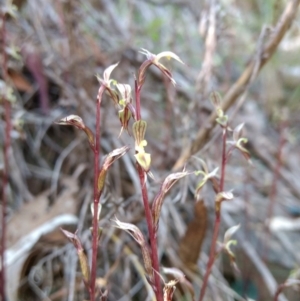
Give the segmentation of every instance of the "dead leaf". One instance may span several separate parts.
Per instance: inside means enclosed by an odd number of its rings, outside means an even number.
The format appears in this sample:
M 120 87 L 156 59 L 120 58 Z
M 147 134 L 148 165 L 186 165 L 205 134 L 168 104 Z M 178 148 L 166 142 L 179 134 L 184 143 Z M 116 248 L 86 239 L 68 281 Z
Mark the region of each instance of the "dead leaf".
M 25 64 L 28 69 L 32 74 L 39 87 L 40 107 L 43 113 L 47 114 L 49 110 L 48 80 L 44 73 L 44 68 L 43 63 L 42 56 L 38 49 L 34 46 L 30 44 L 25 44 L 27 45 L 22 48 L 22 54 L 24 58 Z
M 78 201 L 76 198 L 76 193 L 79 189 L 76 179 L 66 177 L 63 181 L 64 189 L 58 196 L 53 206 L 49 207 L 49 199 L 50 191 L 46 191 L 38 196 L 32 201 L 27 203 L 16 212 L 7 225 L 7 248 L 5 252 L 5 263 L 7 270 L 7 275 L 6 292 L 9 300 L 17 300 L 17 293 L 19 285 L 19 281 L 22 277 L 22 270 L 27 261 L 30 256 L 31 252 L 35 248 L 43 236 L 44 238 L 44 246 L 46 239 L 48 244 L 57 245 L 61 244 L 64 237 L 57 230 L 59 227 L 67 225 L 76 225 L 78 221 L 76 214 Z
M 195 203 L 195 215 L 193 220 L 189 223 L 185 234 L 182 238 L 179 245 L 179 256 L 183 263 L 191 269 L 194 269 L 197 263 L 202 244 L 205 237 L 207 226 L 207 210 L 205 206 L 203 201 L 199 201 Z
M 19 241 L 22 238 L 32 231 L 56 217 L 63 214 L 68 214 L 75 215 L 77 211 L 77 202 L 74 196 L 78 190 L 77 181 L 73 178 L 65 178 L 63 181 L 64 189 L 60 195 L 57 198 L 53 206 L 49 207 L 49 201 L 48 196 L 50 195 L 50 191 L 46 191 L 38 196 L 32 201 L 27 203 L 21 208 L 14 215 L 8 223 L 7 228 L 7 248 L 9 248 Z
M 17 90 L 21 91 L 22 92 L 32 93 L 33 92 L 33 88 L 29 81 L 23 76 L 23 74 L 13 69 L 8 69 L 8 74 L 13 83 Z

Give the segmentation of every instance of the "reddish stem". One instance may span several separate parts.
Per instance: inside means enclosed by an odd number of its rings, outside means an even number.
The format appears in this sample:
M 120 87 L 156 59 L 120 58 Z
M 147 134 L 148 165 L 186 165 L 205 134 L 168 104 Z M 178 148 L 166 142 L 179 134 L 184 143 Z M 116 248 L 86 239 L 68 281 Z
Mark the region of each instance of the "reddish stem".
M 93 150 L 94 152 L 94 212 L 92 224 L 92 260 L 91 269 L 90 288 L 89 292 L 91 301 L 96 301 L 96 283 L 97 261 L 98 245 L 99 241 L 98 228 L 98 214 L 99 202 L 101 194 L 101 190 L 99 193 L 97 186 L 98 182 L 99 168 L 100 146 L 100 114 L 102 95 L 105 89 L 105 88 L 102 84 L 98 92 L 96 110 L 96 121 L 95 142 L 95 146 Z
M 135 81 L 135 86 L 136 102 L 136 120 L 140 120 L 141 119 L 141 115 L 140 98 L 140 94 L 141 88 L 142 87 L 138 86 L 137 81 Z
M 222 166 L 221 170 L 220 187 L 220 191 L 221 193 L 224 189 L 225 173 L 225 169 L 227 161 L 226 150 L 226 142 L 227 132 L 227 128 L 226 126 L 223 130 L 222 141 Z M 227 154 L 230 155 L 231 153 Z
M 153 272 L 154 278 L 155 292 L 157 300 L 158 301 L 162 301 L 162 292 L 160 283 L 159 270 L 159 263 L 157 245 L 157 237 L 154 229 L 152 215 L 151 216 L 151 211 L 148 199 L 147 187 L 145 183 L 145 173 L 143 169 L 138 165 L 137 167 L 140 180 L 140 182 L 142 190 L 142 195 L 148 229 L 151 248 L 151 252 L 152 262 L 154 273 Z
M 162 289 L 160 284 L 159 267 L 157 244 L 156 234 L 154 228 L 151 211 L 149 203 L 148 196 L 147 187 L 145 181 L 145 172 L 137 162 L 137 168 L 139 176 L 142 193 L 143 202 L 145 211 L 145 216 L 146 218 L 149 235 L 151 251 L 152 267 L 153 267 L 154 285 L 155 289 L 154 289 L 157 301 L 163 301 Z M 138 86 L 137 82 L 135 82 L 136 106 L 136 119 L 139 120 L 141 119 L 141 115 L 140 96 L 141 86 Z
M 2 211 L 1 215 L 2 219 L 1 224 L 2 228 L 1 237 L 1 248 L 0 252 L 1 258 L 0 284 L 0 292 L 1 300 L 4 301 L 5 299 L 5 269 L 4 256 L 5 252 L 6 232 L 6 224 L 5 220 L 6 214 L 7 200 L 6 189 L 8 184 L 9 170 L 9 152 L 11 145 L 11 138 L 10 134 L 11 130 L 11 121 L 10 117 L 11 113 L 11 104 L 7 99 L 3 99 L 5 112 L 5 127 L 4 150 L 4 171 L 3 175 L 2 198 Z M 2 63 L 3 77 L 7 85 L 8 82 L 7 65 L 7 55 L 5 50 L 6 42 L 6 30 L 5 26 L 6 18 L 5 13 L 3 13 L 2 18 L 2 43 L 3 61 Z
M 281 284 L 280 284 L 277 289 L 274 297 L 274 301 L 278 301 L 279 296 L 282 292 L 285 286 L 285 283 Z
M 219 233 L 219 231 L 221 220 L 221 204 L 216 204 L 215 216 L 215 220 L 211 245 L 209 259 L 207 265 L 206 271 L 204 277 L 199 298 L 199 301 L 203 300 L 208 282 L 209 277 L 215 260 L 216 250 L 216 245 Z M 225 170 L 226 165 L 227 161 L 226 150 L 226 145 L 227 127 L 223 127 L 222 144 L 222 153 L 221 174 L 219 192 L 221 192 L 224 190 Z

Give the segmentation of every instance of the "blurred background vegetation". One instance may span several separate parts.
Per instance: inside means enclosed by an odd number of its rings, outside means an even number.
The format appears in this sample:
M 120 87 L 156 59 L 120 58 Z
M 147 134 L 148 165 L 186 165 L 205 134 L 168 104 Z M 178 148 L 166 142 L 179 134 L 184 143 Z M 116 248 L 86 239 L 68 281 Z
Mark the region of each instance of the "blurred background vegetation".
M 74 231 L 77 227 L 90 257 L 89 229 L 90 217 L 88 207 L 92 197 L 92 156 L 83 134 L 71 128 L 54 125 L 55 121 L 70 114 L 80 115 L 91 129 L 95 127 L 95 103 L 99 84 L 95 75 L 102 75 L 105 68 L 120 61 L 112 76 L 119 82 L 134 85 L 134 77 L 145 56 L 139 52 L 143 48 L 155 54 L 167 50 L 176 53 L 184 63 L 164 61 L 178 83 L 175 88 L 154 68 L 150 68 L 142 94 L 143 118 L 148 121 L 147 142 L 153 159 L 152 169 L 158 181 L 150 181 L 150 200 L 158 189 L 161 179 L 169 173 L 180 155 L 196 136 L 199 129 L 208 127 L 208 120 L 213 108 L 208 98 L 213 90 L 225 95 L 252 60 L 259 62 L 261 53 L 290 0 L 251 0 L 245 1 L 223 0 L 118 0 L 14 0 L 17 10 L 14 17 L 7 17 L 5 47 L 8 57 L 9 86 L 13 87 L 16 100 L 12 104 L 12 152 L 9 158 L 9 192 L 7 214 L 7 247 L 13 258 L 23 258 L 18 264 L 12 259 L 8 269 L 8 294 L 12 300 L 82 300 L 86 298 L 73 248 L 63 239 L 56 226 L 68 226 Z M 225 256 L 218 260 L 207 294 L 207 300 L 246 300 L 247 296 L 257 300 L 272 300 L 277 286 L 299 265 L 300 167 L 299 147 L 300 143 L 300 16 L 299 11 L 274 54 L 261 71 L 257 72 L 237 101 L 227 112 L 233 128 L 245 121 L 245 136 L 249 138 L 248 147 L 252 156 L 253 166 L 248 166 L 239 155 L 234 156 L 227 169 L 226 188 L 234 190 L 235 200 L 224 208 L 223 233 L 229 227 L 238 223 L 242 225 L 235 250 L 241 275 L 235 273 Z M 135 223 L 145 231 L 139 188 L 132 153 L 128 158 L 115 166 L 110 174 L 103 200 L 103 215 L 101 226 L 105 229 L 100 249 L 98 283 L 103 290 L 108 289 L 108 300 L 150 300 L 152 296 L 135 255 L 141 256 L 139 249 L 127 236 L 112 227 L 110 219 L 116 214 L 123 220 Z M 187 229 L 197 215 L 193 195 L 198 179 L 191 178 L 182 183 L 167 197 L 159 232 L 159 249 L 162 266 L 181 268 L 198 293 L 209 250 L 213 221 L 214 195 L 210 186 L 201 195 L 207 208 L 207 225 L 195 222 L 205 237 L 196 266 L 192 268 L 186 263 L 175 265 L 184 259 L 177 254 Z M 102 155 L 130 142 L 126 132 L 118 139 L 120 127 L 116 109 L 107 99 L 103 102 L 102 119 Z M 212 169 L 220 164 L 220 129 L 215 129 L 209 140 L 197 155 L 205 160 Z M 293 225 L 285 231 L 280 228 L 274 234 L 265 224 L 276 215 L 284 225 Z M 174 300 L 193 300 L 190 291 L 183 284 L 177 288 Z M 289 289 L 281 300 L 298 300 L 300 287 Z M 69 214 L 75 219 L 53 225 L 53 217 Z M 47 232 L 40 232 L 38 240 L 26 236 L 44 225 L 49 225 Z M 4 107 L 1 102 L 1 146 L 4 142 Z M 191 169 L 200 168 L 199 162 L 191 158 L 186 165 Z M 28 245 L 23 251 L 21 237 L 26 237 Z M 17 249 L 22 249 L 22 255 L 14 255 Z M 1 3 L 3 13 L 5 3 Z

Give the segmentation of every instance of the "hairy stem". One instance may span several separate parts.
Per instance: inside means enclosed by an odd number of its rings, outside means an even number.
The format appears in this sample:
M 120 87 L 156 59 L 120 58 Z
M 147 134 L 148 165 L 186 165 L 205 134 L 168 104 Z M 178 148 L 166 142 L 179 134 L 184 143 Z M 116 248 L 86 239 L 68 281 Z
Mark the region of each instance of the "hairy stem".
M 99 191 L 97 186 L 98 182 L 99 168 L 100 146 L 100 113 L 102 96 L 105 88 L 102 84 L 98 92 L 96 110 L 96 120 L 95 143 L 95 148 L 93 149 L 94 153 L 94 203 L 93 201 L 94 208 L 94 212 L 92 224 L 92 259 L 91 270 L 90 287 L 89 291 L 90 295 L 90 301 L 96 301 L 96 281 L 97 261 L 98 245 L 99 241 L 98 228 L 98 214 L 99 202 L 101 194 L 101 191 Z
M 211 245 L 209 258 L 201 289 L 199 300 L 199 301 L 203 300 L 208 282 L 209 277 L 212 270 L 216 255 L 216 246 L 219 233 L 220 224 L 221 222 L 221 204 L 216 204 L 215 215 L 215 220 L 212 240 Z M 222 192 L 224 190 L 225 170 L 226 165 L 227 161 L 226 148 L 226 144 L 227 128 L 226 126 L 223 130 L 222 141 L 222 155 L 221 172 L 220 185 L 219 192 Z

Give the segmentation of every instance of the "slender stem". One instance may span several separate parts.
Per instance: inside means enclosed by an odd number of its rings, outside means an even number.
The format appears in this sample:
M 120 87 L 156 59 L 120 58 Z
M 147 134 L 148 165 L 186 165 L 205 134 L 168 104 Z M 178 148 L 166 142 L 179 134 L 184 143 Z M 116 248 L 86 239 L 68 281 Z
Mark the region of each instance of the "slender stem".
M 4 171 L 3 175 L 2 198 L 2 207 L 1 218 L 2 216 L 1 224 L 2 228 L 1 237 L 1 249 L 0 253 L 1 259 L 0 284 L 0 296 L 2 301 L 6 300 L 5 299 L 5 279 L 6 281 L 5 272 L 5 265 L 4 260 L 6 237 L 6 224 L 5 220 L 6 214 L 7 200 L 6 189 L 8 184 L 9 170 L 9 154 L 11 143 L 11 139 L 10 135 L 11 129 L 11 121 L 10 117 L 11 113 L 11 104 L 7 99 L 3 99 L 5 112 L 5 123 L 4 158 Z M 2 35 L 2 45 L 3 59 L 2 63 L 3 77 L 6 83 L 8 83 L 7 64 L 7 55 L 5 50 L 6 42 L 6 31 L 5 24 L 6 20 L 5 13 L 3 13 L 2 18 L 2 27 L 1 31 Z
M 148 229 L 151 248 L 151 252 L 152 262 L 154 272 L 153 274 L 154 278 L 155 292 L 157 300 L 158 301 L 162 301 L 162 292 L 160 283 L 159 270 L 159 263 L 157 245 L 157 237 L 154 229 L 152 215 L 151 216 L 151 211 L 148 199 L 147 187 L 145 183 L 145 173 L 142 168 L 138 165 L 137 167 L 139 175 L 141 187 L 142 189 L 142 195 Z
M 281 284 L 280 284 L 277 289 L 274 297 L 274 301 L 278 301 L 279 296 L 282 292 L 285 286 L 285 283 Z
M 227 132 L 227 128 L 226 126 L 223 130 L 222 139 L 222 166 L 221 170 L 220 187 L 220 191 L 221 193 L 224 189 L 225 173 L 225 169 L 227 161 L 226 150 L 226 142 Z
M 215 260 L 216 250 L 216 245 L 219 233 L 219 231 L 221 220 L 221 204 L 216 204 L 215 216 L 215 220 L 211 245 L 209 259 L 207 265 L 206 271 L 204 277 L 199 298 L 199 301 L 203 300 L 208 282 L 209 277 Z M 226 150 L 226 145 L 227 127 L 224 127 L 223 131 L 222 140 L 222 153 L 221 174 L 219 192 L 222 192 L 224 189 L 225 173 L 225 169 L 227 161 Z
M 137 81 L 135 81 L 135 87 L 136 103 L 136 120 L 140 120 L 141 118 L 141 114 L 140 99 L 140 95 L 141 87 L 138 86 Z
M 157 301 L 163 301 L 162 289 L 160 284 L 159 267 L 158 253 L 157 246 L 157 239 L 153 223 L 151 211 L 149 203 L 148 196 L 147 187 L 145 181 L 145 172 L 137 162 L 137 168 L 139 176 L 145 213 L 149 235 L 151 251 L 152 266 L 154 271 L 153 273 L 154 281 L 154 289 Z M 141 119 L 141 115 L 140 96 L 141 86 L 138 86 L 137 82 L 135 82 L 136 106 L 136 119 L 139 120 Z
M 96 277 L 97 263 L 98 243 L 98 222 L 97 215 L 99 203 L 94 201 L 94 212 L 92 229 L 92 264 L 91 269 L 90 288 L 90 299 L 91 301 L 95 301 L 96 299 L 96 295 L 95 297 L 96 291 Z
M 105 89 L 105 88 L 102 84 L 98 92 L 96 110 L 96 126 L 95 137 L 94 160 L 94 212 L 92 224 L 92 260 L 91 269 L 90 288 L 89 292 L 91 301 L 96 301 L 96 283 L 97 261 L 98 245 L 99 241 L 98 228 L 98 214 L 99 202 L 101 194 L 101 190 L 99 193 L 97 186 L 99 171 L 100 144 L 100 114 L 102 95 Z

